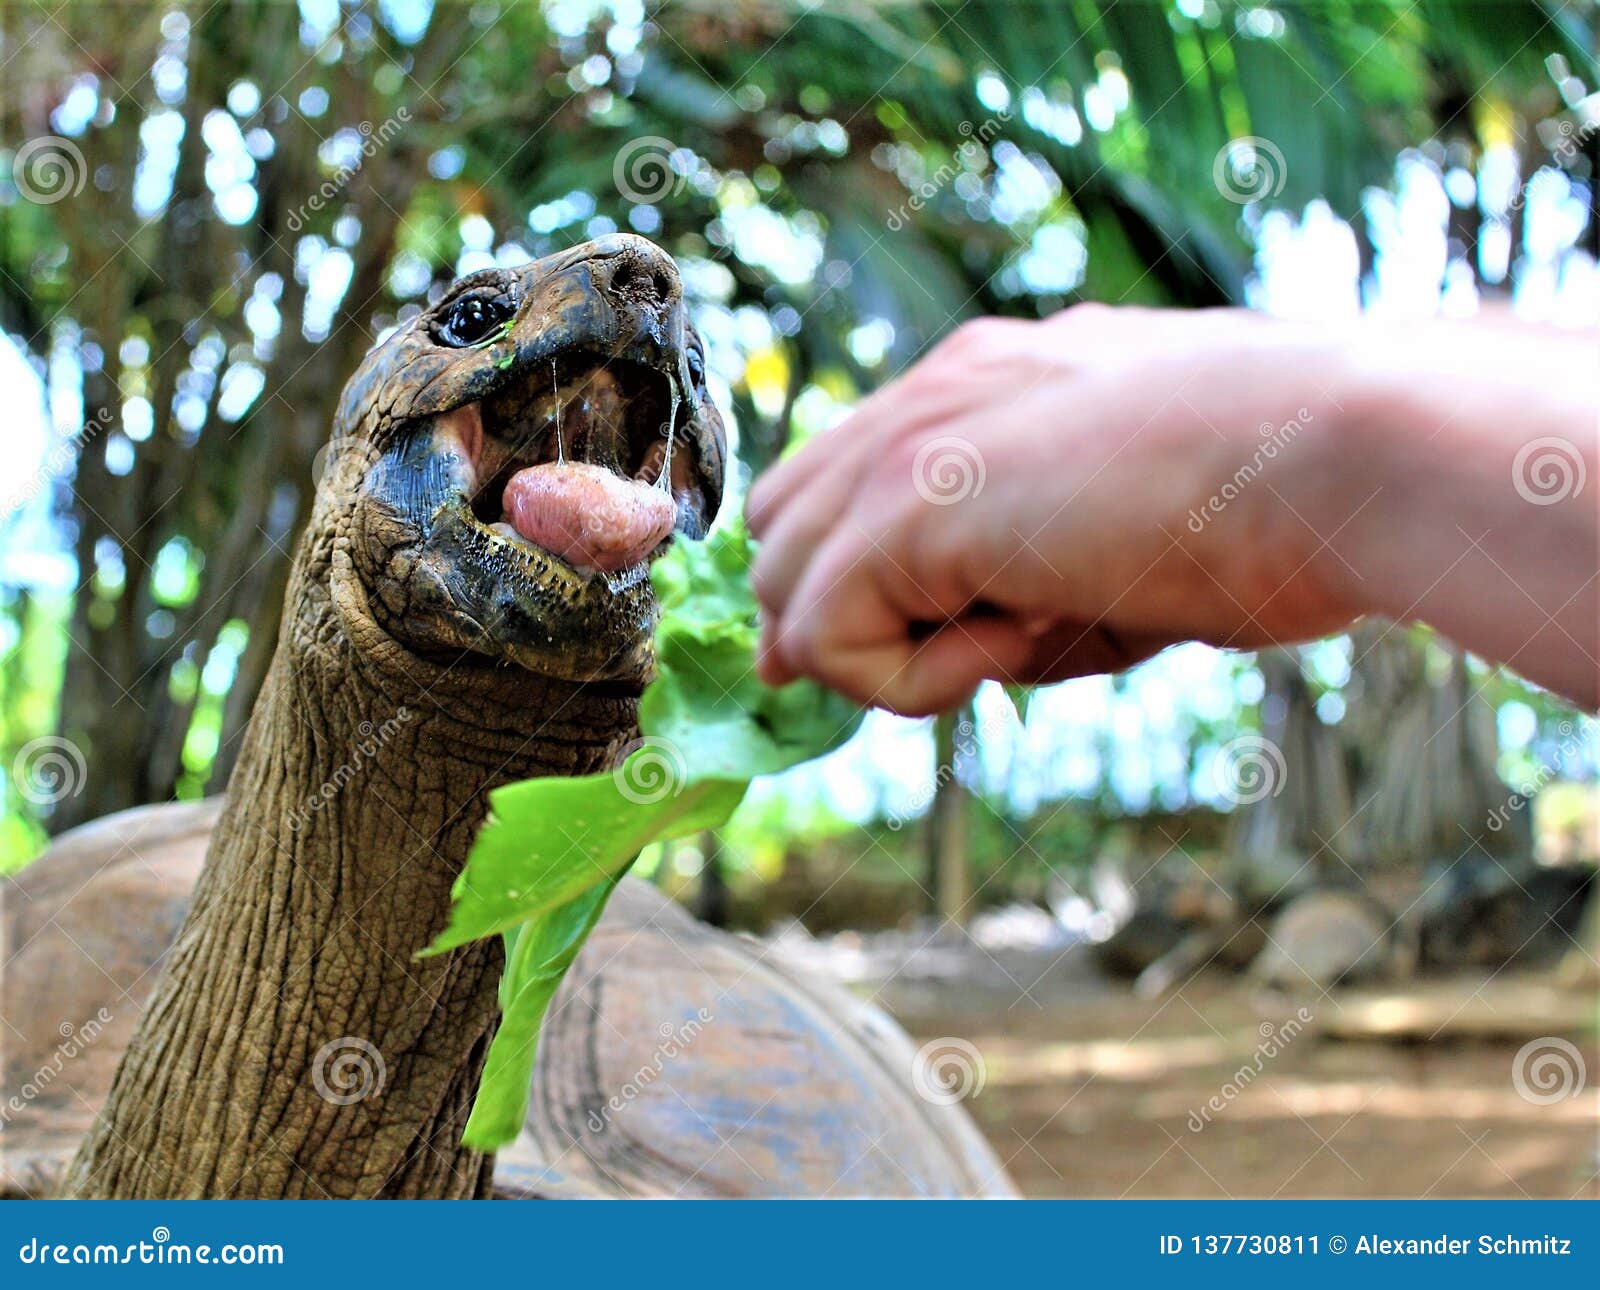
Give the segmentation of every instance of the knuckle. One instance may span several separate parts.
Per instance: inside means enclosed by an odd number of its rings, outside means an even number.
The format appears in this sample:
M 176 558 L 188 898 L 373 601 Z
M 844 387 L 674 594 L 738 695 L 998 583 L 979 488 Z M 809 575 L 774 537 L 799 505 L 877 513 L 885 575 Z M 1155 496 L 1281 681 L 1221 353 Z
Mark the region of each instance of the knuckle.
M 1119 312 L 1118 307 L 1095 301 L 1089 301 L 1072 305 L 1049 318 L 1049 325 L 1057 329 L 1090 332 L 1096 331 L 1107 325 Z
M 751 569 L 750 578 L 753 594 L 760 605 L 769 609 L 781 608 L 778 602 L 779 587 L 771 557 L 763 548 L 757 555 Z
M 1019 324 L 1014 320 L 986 316 L 966 321 L 957 326 L 940 348 L 947 347 L 953 352 L 965 355 L 980 353 L 1006 340 Z

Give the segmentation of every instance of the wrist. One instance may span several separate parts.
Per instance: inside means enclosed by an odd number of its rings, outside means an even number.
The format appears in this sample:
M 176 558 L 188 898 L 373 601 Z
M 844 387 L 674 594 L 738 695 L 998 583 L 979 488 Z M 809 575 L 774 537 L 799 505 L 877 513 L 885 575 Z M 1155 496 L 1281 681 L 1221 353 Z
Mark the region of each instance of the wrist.
M 1276 589 L 1294 588 L 1293 605 L 1281 589 L 1276 594 L 1287 613 L 1329 631 L 1366 614 L 1384 612 L 1371 571 L 1382 562 L 1382 527 L 1391 440 L 1373 411 L 1382 401 L 1380 372 L 1367 361 L 1363 344 L 1344 326 L 1307 326 L 1286 351 L 1273 354 L 1273 364 L 1286 392 L 1279 420 L 1261 426 L 1258 453 L 1269 452 L 1278 444 L 1282 467 L 1271 472 L 1271 488 L 1262 491 L 1259 535 L 1275 556 L 1269 574 Z

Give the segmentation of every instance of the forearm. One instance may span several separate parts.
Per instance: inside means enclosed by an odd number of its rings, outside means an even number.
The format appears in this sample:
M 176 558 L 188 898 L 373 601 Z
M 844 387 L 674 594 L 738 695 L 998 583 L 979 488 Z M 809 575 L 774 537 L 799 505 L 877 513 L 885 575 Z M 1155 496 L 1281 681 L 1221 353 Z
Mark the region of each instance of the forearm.
M 1593 709 L 1600 701 L 1600 491 L 1597 420 L 1600 415 L 1600 342 L 1594 334 L 1559 332 L 1493 318 L 1467 323 L 1360 326 L 1352 335 L 1338 388 L 1343 409 L 1325 467 L 1338 482 L 1325 517 L 1329 574 L 1364 611 L 1430 624 L 1457 642 Z
M 1491 317 L 1467 323 L 1288 323 L 1237 310 L 1199 311 L 1078 308 L 1039 324 L 989 320 L 962 328 L 849 419 L 770 473 L 752 491 L 751 528 L 764 541 L 753 575 L 764 610 L 763 674 L 773 683 L 807 673 L 861 700 L 921 713 L 958 703 L 984 676 L 1035 683 L 1128 666 L 1176 640 L 1248 649 L 1336 633 L 1365 613 L 1431 624 L 1456 641 L 1592 708 L 1600 699 L 1596 580 L 1600 567 L 1596 338 L 1535 329 Z M 940 475 L 939 462 L 967 468 Z

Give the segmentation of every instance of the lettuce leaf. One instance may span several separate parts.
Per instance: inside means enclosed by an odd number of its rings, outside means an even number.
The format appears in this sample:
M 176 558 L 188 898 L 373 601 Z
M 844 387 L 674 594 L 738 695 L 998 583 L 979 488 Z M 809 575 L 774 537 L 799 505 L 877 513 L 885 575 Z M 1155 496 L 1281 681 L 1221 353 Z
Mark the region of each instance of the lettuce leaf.
M 434 955 L 496 933 L 507 939 L 507 964 L 500 991 L 502 1017 L 463 1141 L 487 1152 L 514 1140 L 524 1123 L 540 1027 L 549 1002 L 599 918 L 612 891 L 645 845 L 725 825 L 755 776 L 776 773 L 835 748 L 854 732 L 862 714 L 845 700 L 803 680 L 775 690 L 756 679 L 757 607 L 748 581 L 752 546 L 740 524 L 730 524 L 701 544 L 678 543 L 651 571 L 662 613 L 656 634 L 658 675 L 640 701 L 641 740 L 616 770 L 582 777 L 534 779 L 491 793 L 489 815 L 455 884 L 450 923 L 425 953 Z

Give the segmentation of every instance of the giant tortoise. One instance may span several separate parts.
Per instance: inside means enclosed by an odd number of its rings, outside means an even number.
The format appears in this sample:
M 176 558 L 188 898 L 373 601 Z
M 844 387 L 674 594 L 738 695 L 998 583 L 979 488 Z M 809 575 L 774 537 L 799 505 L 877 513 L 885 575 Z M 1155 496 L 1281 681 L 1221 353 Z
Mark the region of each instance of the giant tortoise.
M 223 801 L 135 809 L 72 831 L 4 890 L 3 1191 L 90 1197 L 378 1197 L 854 1195 L 1008 1195 L 1004 1171 L 961 1109 L 914 1093 L 910 1042 L 885 1016 L 832 987 L 803 980 L 756 944 L 701 926 L 641 881 L 625 880 L 551 1010 L 522 1137 L 494 1160 L 461 1146 L 461 1133 L 496 1021 L 502 948 L 495 939 L 422 960 L 415 955 L 444 925 L 453 883 L 495 786 L 532 776 L 586 773 L 614 766 L 637 736 L 637 697 L 651 673 L 655 604 L 645 564 L 667 541 L 702 536 L 721 501 L 725 443 L 674 263 L 645 239 L 618 234 L 515 268 L 464 277 L 370 352 L 342 393 L 323 479 L 293 566 L 279 642 Z

